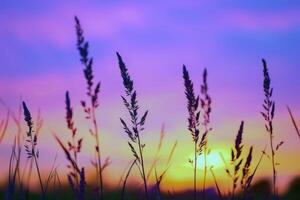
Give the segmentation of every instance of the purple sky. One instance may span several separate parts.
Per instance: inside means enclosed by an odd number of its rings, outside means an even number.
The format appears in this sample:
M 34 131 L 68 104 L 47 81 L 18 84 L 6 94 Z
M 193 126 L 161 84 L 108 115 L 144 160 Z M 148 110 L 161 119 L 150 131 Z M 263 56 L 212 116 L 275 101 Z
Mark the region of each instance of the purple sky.
M 181 144 L 178 149 L 188 147 L 192 141 L 186 129 L 187 115 L 182 76 L 182 64 L 187 65 L 198 93 L 203 69 L 208 68 L 209 90 L 213 100 L 212 124 L 214 128 L 214 134 L 211 138 L 212 143 L 225 145 L 229 149 L 241 120 L 246 120 L 246 144 L 255 144 L 258 154 L 267 142 L 267 135 L 264 131 L 262 118 L 259 113 L 263 99 L 262 84 L 262 67 L 261 58 L 265 58 L 268 63 L 274 89 L 274 98 L 277 104 L 276 121 L 276 141 L 285 140 L 286 144 L 283 148 L 282 155 L 297 151 L 298 142 L 291 126 L 285 106 L 290 105 L 298 119 L 300 118 L 299 66 L 300 38 L 300 1 L 273 1 L 268 3 L 264 1 L 213 1 L 151 1 L 151 3 L 116 1 L 103 2 L 97 1 L 86 3 L 82 1 L 50 1 L 46 4 L 39 1 L 8 1 L 0 3 L 0 45 L 1 49 L 0 86 L 0 96 L 12 110 L 16 110 L 21 95 L 35 114 L 40 108 L 45 120 L 44 132 L 40 142 L 46 145 L 48 137 L 52 140 L 51 131 L 66 132 L 64 121 L 64 92 L 69 89 L 77 118 L 77 122 L 85 133 L 86 123 L 79 102 L 85 94 L 85 83 L 75 44 L 74 15 L 79 16 L 87 39 L 90 43 L 90 52 L 95 61 L 94 70 L 96 79 L 102 82 L 99 119 L 104 141 L 103 147 L 106 154 L 110 156 L 115 163 L 129 161 L 129 150 L 126 145 L 126 137 L 119 122 L 119 117 L 127 116 L 120 97 L 123 90 L 115 53 L 117 51 L 121 54 L 134 80 L 142 110 L 150 109 L 145 140 L 152 144 L 157 144 L 161 124 L 166 123 L 167 137 L 171 142 L 177 139 Z M 290 169 L 289 164 L 283 164 L 282 176 L 290 176 L 300 169 Z M 55 142 L 51 141 L 52 146 L 42 146 L 51 156 L 55 153 Z M 109 144 L 116 137 L 120 138 L 118 148 L 114 149 Z M 7 152 L 8 146 L 1 146 L 0 153 Z M 292 164 L 295 153 L 286 158 Z M 10 136 L 4 143 L 11 143 Z

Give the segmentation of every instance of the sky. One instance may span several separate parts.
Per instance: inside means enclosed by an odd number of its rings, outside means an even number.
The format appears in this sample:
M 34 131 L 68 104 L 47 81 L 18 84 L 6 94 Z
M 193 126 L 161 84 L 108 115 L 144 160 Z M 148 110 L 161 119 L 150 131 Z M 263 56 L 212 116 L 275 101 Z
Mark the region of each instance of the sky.
M 162 185 L 164 189 L 184 190 L 192 187 L 192 168 L 188 162 L 193 152 L 191 136 L 187 129 L 187 114 L 182 75 L 182 64 L 187 66 L 195 86 L 195 91 L 199 94 L 203 70 L 207 67 L 209 90 L 212 100 L 211 126 L 214 128 L 209 137 L 209 144 L 212 150 L 212 162 L 215 166 L 216 173 L 225 177 L 223 166 L 217 154 L 221 152 L 228 157 L 241 120 L 245 121 L 244 143 L 247 150 L 253 144 L 256 162 L 261 152 L 268 143 L 268 136 L 264 128 L 264 121 L 260 114 L 264 97 L 262 87 L 263 76 L 261 58 L 266 59 L 270 72 L 276 105 L 274 127 L 276 144 L 283 140 L 284 144 L 278 153 L 278 172 L 280 188 L 283 190 L 291 178 L 299 174 L 300 168 L 296 160 L 299 150 L 299 141 L 290 121 L 286 108 L 287 104 L 293 109 L 296 119 L 300 119 L 299 67 L 300 37 L 300 5 L 299 1 L 202 1 L 75 1 L 12 1 L 0 2 L 0 45 L 1 49 L 0 86 L 0 96 L 11 111 L 16 113 L 21 99 L 27 102 L 29 108 L 35 117 L 41 111 L 44 122 L 39 141 L 41 167 L 46 174 L 49 167 L 49 161 L 57 154 L 60 161 L 64 163 L 64 156 L 53 138 L 52 133 L 56 133 L 66 141 L 70 135 L 66 127 L 64 98 L 65 92 L 69 90 L 75 115 L 75 123 L 84 139 L 81 163 L 88 167 L 94 142 L 88 131 L 89 124 L 80 105 L 80 100 L 86 99 L 86 88 L 78 53 L 76 47 L 74 16 L 79 17 L 86 37 L 90 44 L 90 53 L 94 59 L 94 70 L 95 80 L 101 80 L 100 107 L 97 113 L 101 132 L 101 145 L 104 157 L 110 157 L 112 162 L 107 171 L 107 182 L 112 185 L 116 184 L 132 157 L 127 144 L 128 139 L 122 128 L 119 118 L 129 119 L 120 96 L 124 93 L 116 55 L 117 50 L 124 60 L 134 81 L 142 111 L 149 110 L 145 133 L 141 136 L 146 144 L 145 152 L 147 165 L 150 166 L 159 140 L 161 127 L 164 123 L 166 133 L 164 146 L 160 157 L 163 164 L 173 143 L 179 141 L 172 164 Z M 1 162 L 8 159 L 15 127 L 11 119 L 9 126 L 9 133 L 0 146 Z M 260 167 L 257 178 L 271 178 L 271 162 L 266 158 Z M 2 105 L 0 115 L 4 119 L 6 109 Z M 62 173 L 67 169 L 62 163 L 59 167 Z M 138 181 L 137 172 L 129 180 Z M 5 173 L 5 169 L 1 169 L 1 173 Z

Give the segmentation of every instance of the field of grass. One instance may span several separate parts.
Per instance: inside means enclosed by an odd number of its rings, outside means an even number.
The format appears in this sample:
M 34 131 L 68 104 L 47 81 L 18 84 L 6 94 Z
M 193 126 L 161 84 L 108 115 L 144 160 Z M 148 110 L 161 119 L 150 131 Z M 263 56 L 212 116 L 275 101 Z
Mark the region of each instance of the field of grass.
M 261 150 L 261 154 L 254 154 L 255 145 L 247 146 L 244 142 L 244 128 L 248 123 L 242 120 L 236 128 L 235 139 L 230 146 L 231 152 L 228 158 L 220 153 L 220 157 L 224 164 L 224 171 L 230 180 L 228 184 L 230 191 L 222 191 L 218 181 L 223 178 L 214 175 L 214 166 L 208 166 L 207 159 L 211 151 L 209 139 L 212 129 L 210 117 L 214 110 L 209 88 L 209 71 L 204 69 L 200 81 L 194 82 L 189 73 L 188 67 L 184 65 L 182 69 L 182 74 L 185 91 L 180 91 L 186 98 L 187 113 L 181 113 L 187 117 L 187 130 L 191 135 L 177 135 L 179 141 L 181 137 L 191 137 L 191 145 L 193 145 L 193 159 L 188 160 L 193 167 L 193 184 L 187 192 L 161 191 L 161 184 L 165 179 L 165 175 L 172 166 L 172 160 L 175 155 L 177 141 L 175 141 L 169 150 L 168 158 L 166 163 L 160 163 L 158 153 L 163 146 L 164 134 L 163 126 L 158 147 L 149 147 L 143 137 L 144 130 L 147 125 L 148 110 L 139 104 L 144 100 L 140 99 L 133 80 L 122 56 L 117 51 L 116 55 L 124 88 L 124 92 L 121 97 L 128 116 L 120 116 L 120 122 L 127 137 L 128 147 L 132 154 L 131 162 L 121 179 L 120 187 L 116 189 L 106 189 L 104 176 L 106 171 L 112 164 L 103 154 L 100 142 L 102 135 L 96 110 L 101 109 L 99 93 L 101 93 L 101 82 L 97 80 L 93 70 L 94 62 L 90 52 L 90 46 L 86 39 L 79 19 L 75 17 L 76 44 L 83 69 L 83 73 L 86 83 L 86 93 L 80 103 L 87 122 L 90 126 L 88 137 L 92 136 L 94 143 L 92 144 L 94 153 L 91 158 L 90 166 L 80 166 L 81 149 L 84 144 L 85 138 L 78 135 L 77 125 L 74 121 L 73 103 L 70 91 L 65 92 L 65 124 L 69 131 L 68 140 L 57 133 L 53 132 L 53 138 L 60 147 L 60 153 L 65 155 L 68 166 L 61 166 L 67 169 L 66 175 L 57 173 L 58 166 L 54 158 L 49 160 L 48 165 L 52 167 L 45 179 L 41 174 L 39 159 L 39 133 L 44 121 L 40 118 L 34 119 L 31 111 L 26 102 L 21 101 L 18 115 L 13 113 L 8 109 L 1 112 L 7 113 L 5 118 L 0 122 L 0 146 L 6 134 L 10 134 L 8 123 L 14 123 L 18 131 L 12 144 L 10 159 L 5 163 L 1 163 L 1 168 L 8 167 L 8 176 L 0 178 L 7 184 L 2 185 L 0 192 L 0 198 L 9 200 L 14 199 L 76 199 L 80 200 L 97 199 L 105 200 L 112 199 L 189 199 L 198 200 L 229 199 L 233 200 L 264 199 L 281 199 L 292 200 L 300 199 L 300 177 L 295 177 L 288 187 L 287 192 L 279 194 L 278 189 L 278 165 L 281 161 L 277 158 L 284 141 L 277 141 L 273 120 L 276 115 L 276 102 L 272 93 L 276 93 L 276 89 L 273 90 L 269 69 L 266 60 L 262 59 L 262 70 L 263 82 L 261 88 L 263 93 L 262 100 L 262 121 L 265 125 L 265 130 L 269 138 L 266 148 Z M 263 159 L 271 163 L 270 179 L 256 180 L 256 174 Z M 134 187 L 127 182 L 133 170 L 137 170 L 140 176 L 141 184 Z M 145 162 L 144 148 L 152 149 L 155 158 L 149 168 L 145 167 Z M 29 184 L 33 172 L 37 174 L 40 193 L 35 193 L 36 189 L 32 189 Z M 300 138 L 300 134 L 296 120 L 291 109 L 287 107 L 286 113 L 291 117 L 291 124 Z M 93 169 L 95 176 L 93 182 L 87 182 L 86 175 L 86 169 Z M 204 156 L 204 170 L 198 170 L 198 160 L 200 156 Z M 213 177 L 214 187 L 207 186 L 206 182 L 208 173 Z M 21 155 L 25 150 L 27 157 L 26 163 L 21 165 Z M 201 84 L 201 89 L 199 94 L 194 88 L 194 84 Z M 154 175 L 155 181 L 150 183 L 149 177 Z M 25 123 L 27 130 L 23 131 L 21 127 Z M 157 170 L 157 166 L 164 167 L 162 171 Z M 61 182 L 64 178 L 68 182 Z

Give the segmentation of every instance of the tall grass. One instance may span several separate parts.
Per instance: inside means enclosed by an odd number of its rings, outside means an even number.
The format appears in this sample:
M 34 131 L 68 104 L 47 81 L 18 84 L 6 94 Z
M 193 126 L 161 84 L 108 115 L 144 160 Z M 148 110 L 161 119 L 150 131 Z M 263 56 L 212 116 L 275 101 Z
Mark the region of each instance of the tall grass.
M 122 189 L 121 194 L 121 199 L 123 200 L 125 199 L 125 195 L 126 185 L 128 179 L 133 167 L 136 163 L 137 162 L 137 158 L 135 158 L 131 163 L 128 169 L 128 171 L 127 171 L 123 181 Z
M 272 100 L 273 90 L 271 86 L 271 78 L 270 78 L 268 69 L 266 61 L 262 58 L 263 68 L 263 77 L 264 75 L 263 87 L 264 95 L 265 97 L 263 105 L 263 110 L 261 113 L 265 121 L 265 128 L 269 135 L 270 148 L 271 154 L 271 160 L 273 176 L 273 197 L 276 198 L 277 194 L 276 180 L 277 176 L 276 165 L 276 153 L 279 148 L 283 143 L 283 141 L 282 141 L 275 146 L 274 141 L 274 136 L 273 121 L 275 113 L 275 101 Z
M 202 191 L 203 196 L 203 200 L 207 199 L 206 198 L 206 183 L 207 167 L 207 163 L 208 145 L 207 147 L 208 141 L 208 133 L 213 129 L 209 126 L 210 122 L 211 106 L 212 101 L 210 96 L 208 93 L 207 73 L 207 69 L 204 69 L 204 70 L 202 78 L 203 81 L 201 87 L 201 92 L 200 103 L 203 114 L 203 119 L 202 124 L 204 128 L 204 132 L 202 136 L 201 140 L 199 144 L 199 154 L 201 155 L 203 151 L 204 159 L 204 166 L 203 185 L 203 193 Z
M 17 142 L 17 140 L 15 136 L 14 141 L 12 147 L 12 149 L 9 161 L 8 183 L 8 186 L 5 198 L 6 198 L 6 200 L 14 199 L 15 197 L 16 188 L 17 184 L 17 178 L 19 178 L 19 173 L 21 154 L 21 147 Z
M 78 139 L 77 136 L 77 129 L 74 124 L 73 119 L 73 110 L 71 106 L 71 101 L 69 96 L 69 92 L 67 90 L 66 95 L 65 103 L 66 105 L 66 120 L 67 126 L 71 133 L 71 141 L 68 141 L 68 148 L 73 154 L 73 158 L 75 163 L 78 165 L 77 156 L 77 154 L 81 151 L 82 143 L 83 138 Z M 71 173 L 71 174 L 75 180 L 75 183 L 77 187 L 79 184 L 79 180 L 80 172 L 79 175 L 74 167 L 73 169 L 73 173 Z
M 79 52 L 81 62 L 84 66 L 84 76 L 86 80 L 87 84 L 87 96 L 90 102 L 89 103 L 83 100 L 81 103 L 82 106 L 86 115 L 86 118 L 89 119 L 93 127 L 90 131 L 91 135 L 94 137 L 95 143 L 95 158 L 93 164 L 96 170 L 97 180 L 97 192 L 100 188 L 100 198 L 103 199 L 103 166 L 107 166 L 107 162 L 102 165 L 101 157 L 100 140 L 99 142 L 100 137 L 100 133 L 98 123 L 96 116 L 96 111 L 99 106 L 98 98 L 100 91 L 100 82 L 94 84 L 93 63 L 93 58 L 89 56 L 89 43 L 85 39 L 83 34 L 83 30 L 80 23 L 79 19 L 75 16 L 76 31 L 77 41 L 77 48 Z
M 78 138 L 77 132 L 77 128 L 75 126 L 73 118 L 73 109 L 71 105 L 71 101 L 70 99 L 69 92 L 67 91 L 65 96 L 66 112 L 66 118 L 65 116 L 67 127 L 71 134 L 71 138 L 72 139 L 67 142 L 67 148 L 59 138 L 57 135 L 53 135 L 58 143 L 64 152 L 69 163 L 67 166 L 70 170 L 67 176 L 69 184 L 75 196 L 78 200 L 84 200 L 85 198 L 85 189 L 86 185 L 85 176 L 85 171 L 83 167 L 81 169 L 78 165 L 78 153 L 80 153 L 82 147 L 82 143 L 83 139 L 82 138 Z
M 175 150 L 177 146 L 177 139 L 172 145 L 169 154 L 166 160 L 165 165 L 164 164 L 160 159 L 160 152 L 163 147 L 165 135 L 165 125 L 163 124 L 161 128 L 159 141 L 158 144 L 156 152 L 154 158 L 153 163 L 152 163 L 147 175 L 147 180 L 150 176 L 153 169 L 154 170 L 155 184 L 151 192 L 151 198 L 154 199 L 162 199 L 162 194 L 160 186 L 169 169 L 171 166 L 171 161 L 173 157 Z M 162 171 L 160 172 L 159 173 L 158 167 L 162 168 Z M 164 166 L 164 168 L 161 167 Z
M 23 144 L 23 136 L 22 121 L 22 110 L 23 110 L 22 106 L 22 102 L 21 101 L 19 105 L 18 111 L 17 113 L 11 112 L 11 117 L 16 127 L 16 131 L 14 143 L 15 155 L 18 164 L 15 166 L 17 171 L 20 187 L 21 195 L 25 197 L 28 192 L 29 194 L 29 179 L 25 180 L 26 172 L 27 172 L 26 167 L 30 161 L 31 166 L 29 171 L 31 174 L 33 163 L 33 159 L 28 160 L 27 158 L 26 161 L 26 165 L 24 169 L 22 171 L 21 166 L 21 155 Z M 39 122 L 40 122 L 39 117 L 36 122 L 36 135 L 37 133 L 37 136 L 41 126 Z M 26 176 L 29 176 L 29 172 L 28 175 Z
M 199 132 L 200 132 L 199 127 L 200 123 L 199 118 L 200 118 L 199 101 L 199 96 L 195 97 L 194 87 L 189 75 L 189 73 L 187 70 L 185 65 L 183 65 L 183 76 L 185 89 L 185 93 L 187 100 L 187 109 L 189 114 L 188 119 L 188 129 L 191 133 L 194 145 L 194 162 L 193 160 L 194 168 L 194 174 L 193 178 L 194 186 L 194 194 L 193 196 L 194 200 L 198 199 L 197 198 L 197 154 L 198 150 Z
M 251 172 L 251 168 L 250 170 L 252 159 L 252 154 L 253 148 L 251 145 L 251 147 L 248 154 L 247 159 L 243 168 L 243 173 L 241 183 L 242 195 L 242 199 L 247 199 L 248 195 L 248 192 L 250 188 L 254 177 L 260 165 L 264 155 L 265 155 L 265 150 L 263 150 L 260 156 L 259 160 L 254 169 L 252 173 Z
M 40 185 L 42 194 L 42 198 L 45 199 L 45 192 L 43 182 L 41 176 L 40 169 L 38 163 L 39 152 L 37 146 L 37 144 L 38 138 L 36 133 L 34 133 L 33 128 L 33 123 L 32 119 L 31 114 L 25 102 L 23 100 L 22 106 L 23 104 L 24 118 L 24 119 L 27 125 L 28 129 L 27 133 L 27 137 L 25 146 L 25 150 L 27 154 L 27 158 L 29 159 L 33 159 L 36 167 L 37 172 Z
M 249 177 L 250 173 L 250 168 L 252 160 L 253 148 L 253 146 L 251 146 L 249 150 L 249 152 L 246 158 L 246 160 L 242 169 L 242 175 L 240 183 L 241 184 L 241 188 L 244 190 L 246 186 L 246 182 Z
M 242 121 L 235 139 L 235 144 L 233 148 L 231 148 L 231 153 L 230 166 L 226 161 L 223 155 L 220 153 L 221 160 L 222 160 L 225 166 L 225 171 L 228 176 L 232 181 L 231 198 L 232 200 L 237 199 L 248 199 L 248 191 L 262 159 L 265 154 L 265 149 L 262 153 L 258 162 L 253 171 L 251 169 L 253 157 L 253 146 L 250 147 L 247 156 L 243 158 L 245 148 L 243 144 L 244 121 Z M 219 191 L 215 176 L 214 179 L 219 195 L 219 197 L 221 193 Z M 240 189 L 240 194 L 237 193 L 238 189 Z
M 243 147 L 242 143 L 242 139 L 244 128 L 244 122 L 242 121 L 239 128 L 237 136 L 236 135 L 234 150 L 232 147 L 231 152 L 231 161 L 233 165 L 234 168 L 232 178 L 233 176 L 233 181 L 232 194 L 233 200 L 235 196 L 235 191 L 237 187 L 237 183 L 239 178 L 239 172 L 241 165 L 243 161 L 242 155 Z
M 206 197 L 206 183 L 207 169 L 207 165 L 208 145 L 207 147 L 208 139 L 208 134 L 213 129 L 209 126 L 210 122 L 211 106 L 212 101 L 210 95 L 208 94 L 207 71 L 205 68 L 203 72 L 201 88 L 200 92 L 201 96 L 197 96 L 195 95 L 193 83 L 190 78 L 189 73 L 185 66 L 183 66 L 183 76 L 185 89 L 185 93 L 187 101 L 187 109 L 189 114 L 188 119 L 188 129 L 191 133 L 194 144 L 194 188 L 194 199 L 198 198 L 197 197 L 197 159 L 198 155 L 202 155 L 203 153 L 204 159 L 204 164 L 203 185 L 202 198 L 205 199 Z M 200 140 L 200 133 L 200 125 L 202 125 L 204 130 Z M 200 113 L 202 112 L 203 119 L 200 121 Z
M 231 163 L 233 167 L 233 169 L 230 173 L 228 169 L 227 171 L 230 177 L 232 177 L 232 199 L 235 199 L 235 193 L 237 188 L 237 184 L 240 177 L 240 174 L 239 174 L 243 160 L 242 156 L 243 146 L 242 141 L 244 129 L 244 122 L 242 121 L 239 128 L 235 141 L 235 145 L 234 148 L 231 148 Z
M 21 192 L 21 198 L 28 199 L 29 188 L 25 193 L 23 189 L 23 184 L 29 187 L 32 171 L 35 166 L 42 195 L 42 199 L 46 199 L 46 194 L 52 181 L 55 188 L 57 183 L 61 188 L 61 183 L 56 164 L 56 156 L 53 162 L 47 181 L 43 183 L 39 162 L 38 137 L 43 121 L 39 113 L 35 126 L 30 112 L 25 102 L 21 103 L 18 116 L 11 115 L 8 108 L 4 119 L 0 121 L 0 143 L 2 142 L 7 132 L 10 115 L 17 126 L 17 134 L 14 138 L 8 168 L 8 187 L 5 195 L 6 200 L 15 199 L 19 184 Z M 164 166 L 159 161 L 159 154 L 162 148 L 165 135 L 163 126 L 162 128 L 159 142 L 153 161 L 147 173 L 144 152 L 146 145 L 142 138 L 142 134 L 145 128 L 148 110 L 141 114 L 137 96 L 133 81 L 123 60 L 117 51 L 118 63 L 126 95 L 121 96 L 123 103 L 129 114 L 129 121 L 120 118 L 123 128 L 128 137 L 128 144 L 133 156 L 132 160 L 124 177 L 121 194 L 121 199 L 125 199 L 126 184 L 133 167 L 136 166 L 143 182 L 144 196 L 147 200 L 164 198 L 160 186 L 162 181 L 171 165 L 171 161 L 178 142 L 174 142 Z M 203 70 L 201 87 L 199 96 L 195 94 L 193 82 L 185 65 L 183 65 L 183 78 L 187 102 L 188 120 L 188 129 L 192 137 L 193 145 L 193 183 L 193 199 L 197 200 L 197 162 L 198 156 L 204 155 L 204 167 L 203 176 L 202 199 L 206 199 L 207 161 L 209 152 L 208 143 L 208 136 L 211 130 L 210 123 L 211 108 L 212 100 L 208 92 L 207 70 Z M 100 145 L 100 129 L 96 114 L 99 107 L 100 81 L 95 83 L 93 68 L 93 59 L 89 53 L 89 44 L 85 39 L 79 19 L 75 16 L 75 24 L 77 40 L 77 49 L 79 53 L 81 62 L 84 67 L 83 71 L 87 87 L 87 101 L 81 101 L 84 112 L 92 127 L 90 132 L 95 142 L 94 149 L 94 157 L 92 163 L 96 173 L 97 187 L 97 199 L 104 199 L 103 171 L 110 163 L 109 159 L 102 160 Z M 220 156 L 225 164 L 225 172 L 230 178 L 230 191 L 228 197 L 233 200 L 238 199 L 244 200 L 249 198 L 251 185 L 264 156 L 268 154 L 263 150 L 256 165 L 252 166 L 255 155 L 253 145 L 246 151 L 243 143 L 244 125 L 242 120 L 237 133 L 234 145 L 231 149 L 231 157 L 229 166 L 223 156 Z M 87 196 L 86 169 L 79 165 L 78 157 L 82 147 L 83 138 L 79 137 L 77 128 L 74 121 L 74 114 L 69 91 L 65 95 L 65 109 L 66 113 L 65 120 L 70 136 L 67 142 L 63 142 L 58 135 L 54 134 L 55 139 L 65 155 L 68 162 L 67 179 L 76 199 L 85 200 Z M 262 115 L 264 119 L 266 130 L 269 136 L 272 170 L 272 188 L 273 198 L 277 198 L 277 166 L 276 153 L 283 144 L 283 140 L 275 146 L 273 122 L 275 114 L 275 105 L 269 72 L 266 61 L 262 59 L 264 80 L 263 85 L 264 98 Z M 22 108 L 27 128 L 25 144 L 25 151 L 28 158 L 25 167 L 21 169 L 22 135 L 22 129 L 21 122 Z M 220 199 L 224 198 L 211 165 L 210 170 Z M 287 107 L 290 116 L 295 129 L 300 139 L 300 132 L 291 110 Z M 155 175 L 155 184 L 151 190 L 148 181 L 153 171 Z
M 131 127 L 129 127 L 125 121 L 121 117 L 120 120 L 123 126 L 125 132 L 128 136 L 130 140 L 128 143 L 133 155 L 137 161 L 136 163 L 140 171 L 144 186 L 145 194 L 146 199 L 149 199 L 147 183 L 147 179 L 145 169 L 144 157 L 143 153 L 145 146 L 141 139 L 141 132 L 145 129 L 144 125 L 146 121 L 146 118 L 148 114 L 148 111 L 145 111 L 143 115 L 140 117 L 138 112 L 140 107 L 139 107 L 137 99 L 137 93 L 134 87 L 133 81 L 129 75 L 128 70 L 119 53 L 117 51 L 117 56 L 122 79 L 123 79 L 123 83 L 125 90 L 125 96 L 121 96 L 124 104 L 130 116 Z

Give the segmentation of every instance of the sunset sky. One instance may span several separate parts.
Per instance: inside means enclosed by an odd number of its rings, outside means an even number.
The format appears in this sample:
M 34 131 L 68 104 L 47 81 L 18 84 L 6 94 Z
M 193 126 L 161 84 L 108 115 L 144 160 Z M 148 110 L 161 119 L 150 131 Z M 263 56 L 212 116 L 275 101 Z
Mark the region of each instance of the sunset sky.
M 89 123 L 85 118 L 79 101 L 85 99 L 86 86 L 76 46 L 74 15 L 79 16 L 86 38 L 90 44 L 90 53 L 94 58 L 94 68 L 95 80 L 101 81 L 100 106 L 97 114 L 101 132 L 101 141 L 104 157 L 109 156 L 112 162 L 107 171 L 107 182 L 112 185 L 118 183 L 120 176 L 133 158 L 127 144 L 127 137 L 122 128 L 119 118 L 129 119 L 120 96 L 124 93 L 116 55 L 116 50 L 121 54 L 134 81 L 142 111 L 149 110 L 145 133 L 141 136 L 146 144 L 145 148 L 147 167 L 151 164 L 158 144 L 161 125 L 165 124 L 166 135 L 161 157 L 162 168 L 173 143 L 177 140 L 178 144 L 171 166 L 162 184 L 165 190 L 180 190 L 192 188 L 193 167 L 187 161 L 193 156 L 192 138 L 187 129 L 187 114 L 182 75 L 182 64 L 186 65 L 194 82 L 196 92 L 199 93 L 203 69 L 207 67 L 209 90 L 213 101 L 211 119 L 213 130 L 209 138 L 209 146 L 212 150 L 211 161 L 215 168 L 215 172 L 226 182 L 224 167 L 218 155 L 221 151 L 227 159 L 241 120 L 245 121 L 244 143 L 247 150 L 253 144 L 255 155 L 254 161 L 257 162 L 260 153 L 268 143 L 268 135 L 264 128 L 264 121 L 260 114 L 264 97 L 262 87 L 263 79 L 261 58 L 266 59 L 270 71 L 276 104 L 274 127 L 276 144 L 283 140 L 285 142 L 278 154 L 278 179 L 281 191 L 285 188 L 290 179 L 300 174 L 299 156 L 300 146 L 285 106 L 291 106 L 296 118 L 300 122 L 300 67 L 300 5 L 299 1 L 230 1 L 152 1 L 147 3 L 140 1 L 57 1 L 11 1 L 0 1 L 0 61 L 0 97 L 13 112 L 17 112 L 21 99 L 27 102 L 29 108 L 34 116 L 41 110 L 44 121 L 39 143 L 40 161 L 45 175 L 57 152 L 61 174 L 65 169 L 65 157 L 51 135 L 55 132 L 66 141 L 70 136 L 66 126 L 64 96 L 67 89 L 70 93 L 75 116 L 75 123 L 79 130 L 79 134 L 84 137 L 83 152 L 80 156 L 80 163 L 89 168 L 94 142 L 88 131 Z M 11 145 L 15 130 L 15 125 L 11 119 L 8 133 L 0 147 L 0 163 L 5 163 L 0 170 L 1 175 L 6 173 Z M 271 164 L 266 157 L 259 169 L 257 179 L 271 176 Z M 0 106 L 1 118 L 5 117 L 5 107 Z M 139 178 L 136 172 L 130 180 L 135 182 Z M 209 173 L 208 178 L 210 183 L 212 177 Z M 199 179 L 199 187 L 202 180 L 202 175 Z M 226 190 L 226 186 L 221 187 Z

